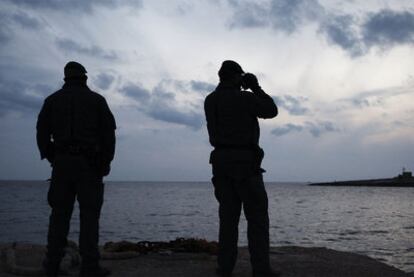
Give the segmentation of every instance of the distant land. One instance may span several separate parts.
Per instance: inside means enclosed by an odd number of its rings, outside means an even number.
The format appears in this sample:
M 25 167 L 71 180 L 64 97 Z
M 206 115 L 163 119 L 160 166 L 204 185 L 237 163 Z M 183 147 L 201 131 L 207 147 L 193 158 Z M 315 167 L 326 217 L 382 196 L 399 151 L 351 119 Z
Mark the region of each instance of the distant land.
M 403 170 L 403 172 L 397 176 L 392 178 L 382 179 L 378 179 L 356 180 L 342 181 L 326 182 L 314 183 L 308 184 L 311 186 L 359 186 L 382 187 L 414 187 L 414 178 L 412 172 Z

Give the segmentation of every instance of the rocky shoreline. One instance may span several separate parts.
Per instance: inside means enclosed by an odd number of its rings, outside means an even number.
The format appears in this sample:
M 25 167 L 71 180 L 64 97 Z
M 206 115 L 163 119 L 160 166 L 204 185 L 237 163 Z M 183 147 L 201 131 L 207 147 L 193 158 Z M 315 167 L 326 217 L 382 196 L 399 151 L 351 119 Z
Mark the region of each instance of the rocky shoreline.
M 152 277 L 156 276 L 163 277 L 178 276 L 187 277 L 198 276 L 202 277 L 215 276 L 216 258 L 214 254 L 214 243 L 207 243 L 193 240 L 194 241 L 182 241 L 178 244 L 174 242 L 151 244 L 159 247 L 148 248 L 147 246 L 129 242 L 120 242 L 102 247 L 102 265 L 112 270 L 112 276 L 127 277 L 133 276 Z M 347 252 L 343 252 L 325 248 L 291 246 L 287 247 L 271 247 L 271 262 L 273 267 L 282 272 L 282 276 L 291 277 L 301 276 L 328 277 L 380 277 L 401 277 L 414 276 L 414 273 L 407 273 L 366 256 Z M 40 266 L 45 252 L 45 247 L 41 245 L 21 243 L 0 244 L 1 257 L 0 276 L 10 277 L 15 276 L 42 276 L 42 271 Z M 80 258 L 76 244 L 72 243 L 67 249 L 65 258 L 61 267 L 71 276 L 77 276 Z M 238 277 L 251 276 L 251 270 L 247 248 L 241 247 L 239 251 L 239 257 L 233 276 Z M 143 246 L 145 251 L 141 251 Z

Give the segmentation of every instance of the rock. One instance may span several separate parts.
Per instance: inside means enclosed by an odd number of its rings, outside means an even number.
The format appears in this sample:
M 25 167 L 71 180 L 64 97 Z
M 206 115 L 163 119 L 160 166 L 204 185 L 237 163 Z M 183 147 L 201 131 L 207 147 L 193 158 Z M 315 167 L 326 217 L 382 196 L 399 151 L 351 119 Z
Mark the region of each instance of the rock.
M 139 252 L 139 248 L 137 244 L 138 243 L 134 243 L 126 241 L 122 241 L 118 242 L 108 242 L 103 246 L 103 250 L 106 252 L 113 252 L 113 253 L 117 252 L 121 252 L 134 251 Z
M 292 247 L 271 247 L 271 263 L 273 268 L 282 272 L 283 277 L 307 276 L 312 277 L 380 277 L 402 277 L 413 276 L 393 267 L 387 265 L 366 256 L 323 248 Z M 119 259 L 101 260 L 102 265 L 112 270 L 112 277 L 131 277 L 140 276 L 145 277 L 196 276 L 200 277 L 215 276 L 216 256 L 206 253 L 195 253 L 177 252 L 163 249 L 161 253 L 149 252 L 145 255 L 134 256 L 127 259 Z M 0 268 L 0 276 L 10 277 L 14 275 L 8 269 L 5 257 L 13 252 L 18 265 L 33 269 L 39 269 L 44 255 L 45 247 L 40 245 L 16 244 L 13 249 L 13 245 L 0 245 L 2 252 L 2 264 Z M 251 275 L 250 257 L 247 248 L 243 247 L 239 249 L 239 255 L 233 277 L 246 277 Z M 75 276 L 78 270 L 76 258 L 78 254 L 77 250 L 72 247 L 73 253 L 68 255 L 71 275 Z M 30 271 L 13 271 L 14 274 L 24 274 L 33 275 L 40 272 Z M 138 253 L 130 250 L 124 253 Z M 12 252 L 6 254 L 7 250 Z M 122 254 L 122 251 L 115 254 Z
M 161 254 L 159 255 L 170 256 L 173 254 L 173 251 L 169 250 L 163 250 L 157 253 Z
M 39 276 L 43 275 L 44 271 L 42 267 L 42 263 L 45 257 L 46 249 L 44 246 L 26 243 L 16 243 L 15 243 L 0 247 L 2 260 L 2 271 L 15 275 L 26 276 Z M 68 247 L 65 250 L 65 255 L 62 261 L 61 266 L 62 271 L 68 271 L 79 264 L 80 258 L 77 247 L 73 248 L 73 243 L 68 243 Z

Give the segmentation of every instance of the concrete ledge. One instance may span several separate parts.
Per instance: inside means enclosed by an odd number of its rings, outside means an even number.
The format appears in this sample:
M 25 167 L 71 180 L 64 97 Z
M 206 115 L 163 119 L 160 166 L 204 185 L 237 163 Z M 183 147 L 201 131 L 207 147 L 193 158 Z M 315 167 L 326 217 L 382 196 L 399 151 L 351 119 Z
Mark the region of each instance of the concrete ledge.
M 413 272 L 409 274 L 371 258 L 362 255 L 323 248 L 308 248 L 296 246 L 290 247 L 271 247 L 271 262 L 273 267 L 282 272 L 282 276 L 291 277 L 301 276 L 318 277 L 379 277 L 402 277 L 413 276 Z M 199 277 L 215 276 L 216 256 L 206 253 L 196 253 L 176 252 L 169 250 L 164 250 L 157 252 L 150 252 L 146 254 L 141 254 L 131 251 L 120 252 L 110 256 L 114 253 L 103 253 L 102 265 L 112 270 L 114 277 L 156 276 L 163 277 L 179 276 L 186 277 L 201 276 Z M 18 275 L 25 276 L 40 276 L 41 265 L 46 247 L 33 244 L 18 244 L 0 244 L 1 258 L 0 276 L 10 277 Z M 239 258 L 234 273 L 235 277 L 251 276 L 250 257 L 247 249 L 243 246 L 239 251 Z M 72 276 L 76 276 L 79 262 L 76 248 L 71 247 L 68 251 L 66 265 L 64 265 Z

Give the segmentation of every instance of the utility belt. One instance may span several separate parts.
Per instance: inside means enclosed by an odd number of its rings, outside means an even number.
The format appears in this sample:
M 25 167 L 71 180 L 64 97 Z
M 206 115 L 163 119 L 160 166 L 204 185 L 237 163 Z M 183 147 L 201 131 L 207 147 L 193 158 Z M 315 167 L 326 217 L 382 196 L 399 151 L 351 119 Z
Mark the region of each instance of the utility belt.
M 93 158 L 97 157 L 100 152 L 100 148 L 96 145 L 88 145 L 76 143 L 59 143 L 54 146 L 56 154 L 67 154 L 75 156 L 84 156 L 88 157 Z
M 221 144 L 223 145 L 217 145 L 215 146 L 215 150 L 249 150 L 253 151 L 257 149 L 258 146 L 256 145 L 225 145 Z
M 210 163 L 251 163 L 256 165 L 260 167 L 262 161 L 264 156 L 264 151 L 257 145 L 216 145 L 214 150 L 211 152 L 210 159 Z

